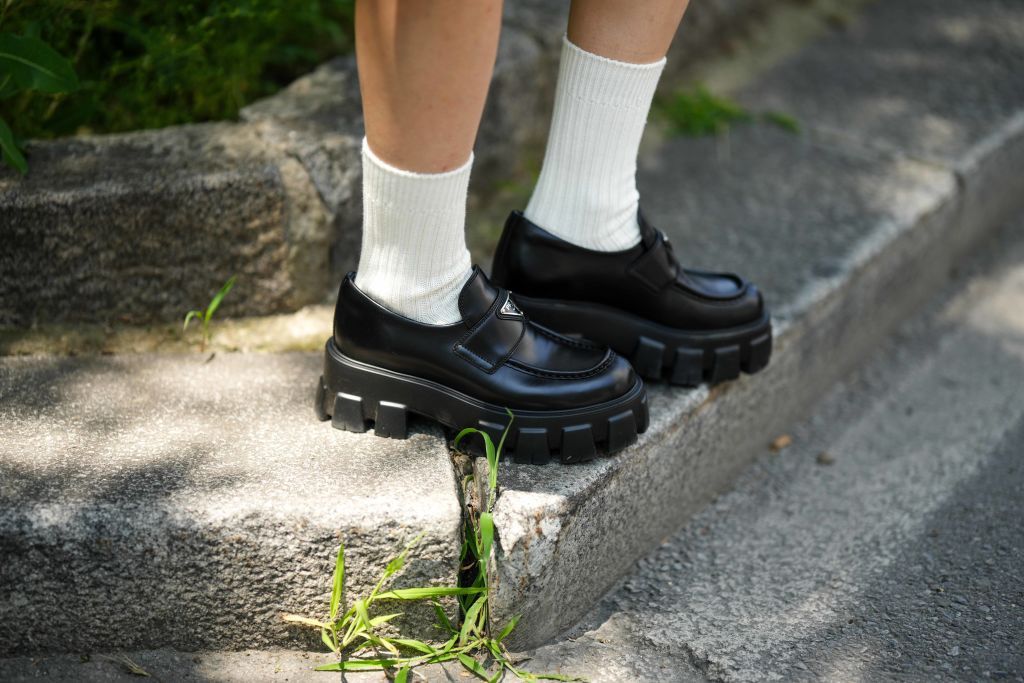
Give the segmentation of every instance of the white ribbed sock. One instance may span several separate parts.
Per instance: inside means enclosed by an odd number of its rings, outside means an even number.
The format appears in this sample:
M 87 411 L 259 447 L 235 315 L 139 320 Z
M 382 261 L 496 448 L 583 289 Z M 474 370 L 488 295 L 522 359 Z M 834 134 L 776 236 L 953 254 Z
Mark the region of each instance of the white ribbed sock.
M 638 149 L 658 81 L 665 64 L 665 59 L 649 64 L 633 64 L 614 60 L 586 52 L 564 37 L 552 121 L 541 173 L 524 214 L 531 221 L 558 236 L 579 246 L 599 251 L 616 251 L 630 248 L 640 241 L 637 211 L 639 197 L 635 180 Z
M 424 174 L 402 170 L 389 165 L 374 154 L 364 138 L 362 149 L 363 186 L 363 233 L 356 285 L 373 300 L 391 310 L 422 323 L 439 325 L 458 322 L 461 318 L 458 306 L 458 295 L 471 274 L 471 258 L 466 246 L 464 233 L 468 185 L 473 156 L 461 167 L 444 173 Z

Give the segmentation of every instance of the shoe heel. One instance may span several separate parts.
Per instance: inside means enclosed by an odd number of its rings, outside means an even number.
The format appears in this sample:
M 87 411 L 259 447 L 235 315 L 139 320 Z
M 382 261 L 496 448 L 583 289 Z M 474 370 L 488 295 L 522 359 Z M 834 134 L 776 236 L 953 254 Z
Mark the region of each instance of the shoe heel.
M 354 394 L 343 392 L 331 393 L 322 375 L 317 388 L 315 409 L 318 418 L 322 421 L 330 420 L 333 428 L 356 433 L 363 433 L 372 427 L 376 436 L 391 438 L 404 439 L 408 437 L 407 407 L 403 404 L 384 400 L 370 401 Z

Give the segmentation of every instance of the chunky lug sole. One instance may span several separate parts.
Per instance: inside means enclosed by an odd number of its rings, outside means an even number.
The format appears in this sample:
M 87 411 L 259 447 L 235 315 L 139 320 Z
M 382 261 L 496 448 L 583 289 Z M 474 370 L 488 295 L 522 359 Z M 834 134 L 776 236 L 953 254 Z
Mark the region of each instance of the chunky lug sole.
M 405 439 L 408 434 L 408 415 L 412 413 L 434 420 L 453 430 L 474 427 L 488 433 L 496 445 L 510 419 L 504 407 L 480 401 L 441 384 L 367 364 L 345 357 L 330 339 L 326 346 L 324 374 L 320 377 L 315 406 L 318 417 L 323 421 L 330 420 L 335 428 L 353 432 L 363 432 L 372 427 L 377 436 Z M 634 387 L 624 395 L 612 401 L 573 409 L 545 411 L 514 411 L 515 418 L 503 448 L 517 463 L 545 464 L 554 458 L 565 463 L 591 460 L 599 454 L 612 454 L 634 443 L 638 434 L 646 430 L 649 419 L 646 392 L 642 380 L 638 379 Z
M 516 294 L 515 301 L 533 321 L 566 334 L 576 334 L 609 346 L 616 352 L 630 360 L 636 372 L 645 379 L 666 379 L 675 386 L 694 387 L 703 382 L 715 383 L 737 378 L 741 372 L 752 374 L 764 368 L 769 362 L 772 346 L 771 320 L 766 312 L 762 318 L 747 325 L 713 331 L 689 331 L 668 327 L 615 308 L 589 303 L 527 297 Z

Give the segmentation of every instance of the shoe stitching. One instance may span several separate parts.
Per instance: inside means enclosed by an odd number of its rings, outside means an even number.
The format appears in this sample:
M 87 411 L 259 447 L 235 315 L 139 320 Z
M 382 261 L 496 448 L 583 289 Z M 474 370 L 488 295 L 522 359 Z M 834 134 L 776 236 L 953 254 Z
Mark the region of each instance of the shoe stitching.
M 588 341 L 567 336 L 560 334 L 537 323 L 531 323 L 534 330 L 554 341 L 585 350 L 599 350 L 601 347 Z
M 519 371 L 541 377 L 556 379 L 584 379 L 598 375 L 605 371 L 614 361 L 616 355 L 609 352 L 601 362 L 593 368 L 583 371 L 548 371 L 538 368 L 533 367 L 512 359 L 508 361 L 507 365 Z

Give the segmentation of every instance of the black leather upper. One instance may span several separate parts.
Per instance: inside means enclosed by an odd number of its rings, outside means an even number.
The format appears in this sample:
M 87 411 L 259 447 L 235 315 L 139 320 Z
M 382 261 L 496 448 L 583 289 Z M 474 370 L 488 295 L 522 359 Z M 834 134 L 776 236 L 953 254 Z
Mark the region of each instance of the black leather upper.
M 550 233 L 525 218 L 521 212 L 513 212 L 508 218 L 494 259 L 492 274 L 495 282 L 519 294 L 530 297 L 596 303 L 618 308 L 670 327 L 693 330 L 712 330 L 738 326 L 760 319 L 765 312 L 762 297 L 756 286 L 736 275 L 685 269 L 679 265 L 667 237 L 644 220 L 642 213 L 638 215 L 642 238 L 640 243 L 631 249 L 615 252 L 599 252 L 576 246 Z
M 372 301 L 355 284 L 352 272 L 341 283 L 334 321 L 334 343 L 345 356 L 369 364 L 436 382 L 480 400 L 516 410 L 554 410 L 592 405 L 620 397 L 633 388 L 638 380 L 629 364 L 614 352 L 585 341 L 567 337 L 527 320 L 507 290 L 493 286 L 478 267 L 464 287 L 458 301 L 463 320 L 451 325 L 425 325 L 395 313 Z

